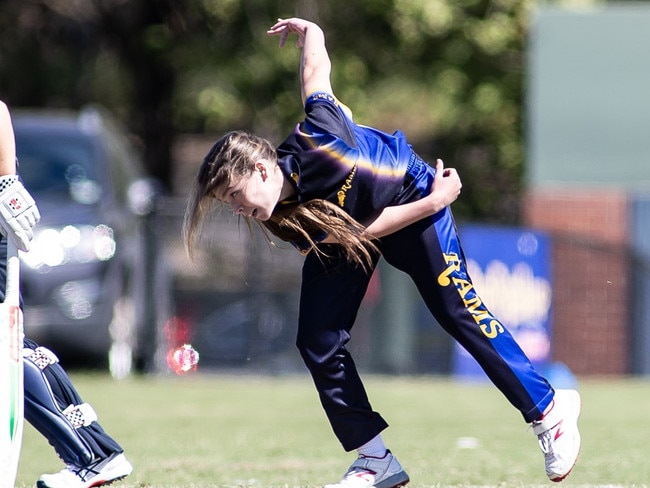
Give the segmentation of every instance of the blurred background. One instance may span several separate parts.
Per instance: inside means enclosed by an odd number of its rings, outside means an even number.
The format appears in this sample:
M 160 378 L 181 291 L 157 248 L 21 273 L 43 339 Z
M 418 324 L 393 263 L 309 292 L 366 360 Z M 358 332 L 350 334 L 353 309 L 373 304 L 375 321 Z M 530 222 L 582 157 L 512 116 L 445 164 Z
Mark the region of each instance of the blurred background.
M 214 140 L 227 130 L 246 129 L 279 143 L 301 117 L 298 77 L 299 51 L 289 45 L 282 50 L 264 33 L 277 17 L 302 16 L 322 25 L 333 62 L 332 84 L 339 99 L 352 108 L 356 121 L 391 132 L 401 128 L 425 160 L 443 159 L 461 172 L 463 194 L 453 205 L 477 289 L 493 312 L 505 322 L 537 365 L 569 382 L 576 376 L 650 376 L 650 56 L 650 2 L 467 0 L 264 1 L 260 0 L 5 0 L 0 11 L 0 96 L 9 106 L 15 121 L 20 170 L 43 215 L 34 251 L 23 255 L 26 335 L 54 348 L 68 366 L 109 368 L 114 377 L 168 371 L 165 359 L 170 350 L 189 342 L 201 353 L 200 368 L 279 373 L 304 370 L 294 347 L 301 257 L 283 243 L 277 250 L 226 211 L 214 216 L 192 265 L 184 253 L 180 232 L 187 192 L 202 159 Z M 473 362 L 438 327 L 405 277 L 381 264 L 373 279 L 350 344 L 362 370 L 394 374 L 438 374 L 483 381 Z

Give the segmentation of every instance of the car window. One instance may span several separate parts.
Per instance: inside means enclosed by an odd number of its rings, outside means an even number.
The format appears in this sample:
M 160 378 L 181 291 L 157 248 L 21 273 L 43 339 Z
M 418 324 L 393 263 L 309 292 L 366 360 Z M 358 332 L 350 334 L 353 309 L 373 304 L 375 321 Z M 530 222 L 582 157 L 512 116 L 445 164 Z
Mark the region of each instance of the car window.
M 32 136 L 16 132 L 17 155 L 19 163 L 18 171 L 26 186 L 32 194 L 54 196 L 70 198 L 81 203 L 91 204 L 97 202 L 101 194 L 100 179 L 94 162 L 96 158 L 93 147 L 87 139 L 46 135 L 42 134 Z

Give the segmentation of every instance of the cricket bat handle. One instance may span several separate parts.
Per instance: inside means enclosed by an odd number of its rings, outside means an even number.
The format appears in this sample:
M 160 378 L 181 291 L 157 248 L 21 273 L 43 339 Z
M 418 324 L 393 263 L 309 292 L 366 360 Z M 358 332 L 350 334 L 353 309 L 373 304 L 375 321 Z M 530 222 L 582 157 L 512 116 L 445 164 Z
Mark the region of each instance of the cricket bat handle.
M 12 305 L 19 305 L 20 289 L 20 262 L 17 248 L 10 238 L 8 239 L 7 248 L 6 280 L 5 295 L 5 299 L 4 303 Z

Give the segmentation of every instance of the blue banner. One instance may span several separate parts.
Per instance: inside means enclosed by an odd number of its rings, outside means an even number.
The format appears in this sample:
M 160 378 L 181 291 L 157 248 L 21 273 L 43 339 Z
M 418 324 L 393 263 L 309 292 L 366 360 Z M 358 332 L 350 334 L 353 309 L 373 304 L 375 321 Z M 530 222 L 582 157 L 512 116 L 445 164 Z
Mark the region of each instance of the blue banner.
M 468 270 L 476 291 L 493 315 L 505 325 L 538 370 L 545 370 L 551 359 L 551 316 L 552 294 L 550 247 L 550 238 L 542 232 L 523 229 L 473 225 L 460 228 L 460 234 L 468 265 Z M 461 346 L 455 343 L 452 363 L 452 372 L 455 378 L 483 382 L 487 377 L 477 363 Z

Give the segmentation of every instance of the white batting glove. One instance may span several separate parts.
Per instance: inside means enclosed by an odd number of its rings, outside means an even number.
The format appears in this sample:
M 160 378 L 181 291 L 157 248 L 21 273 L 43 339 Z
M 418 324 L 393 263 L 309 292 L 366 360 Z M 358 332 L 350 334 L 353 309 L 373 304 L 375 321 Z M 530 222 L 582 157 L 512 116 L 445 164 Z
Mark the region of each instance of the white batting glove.
M 13 241 L 17 248 L 24 251 L 28 251 L 30 247 L 30 242 L 33 237 L 33 229 L 40 219 L 40 214 L 38 209 L 34 200 L 24 187 L 17 175 L 5 175 L 0 177 L 0 232 Z

